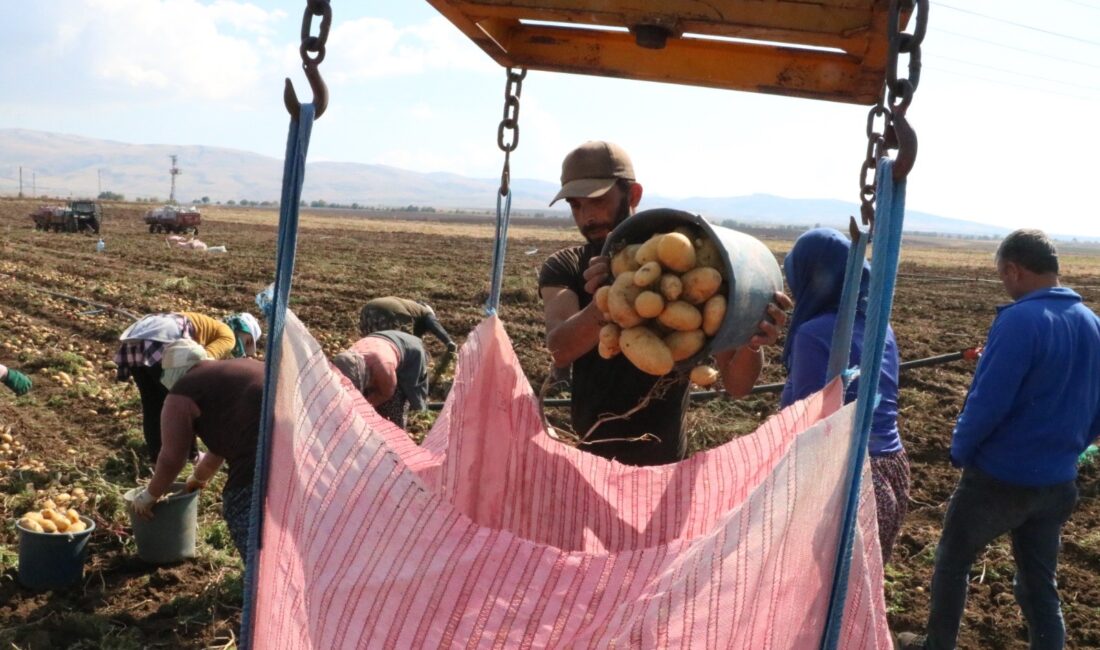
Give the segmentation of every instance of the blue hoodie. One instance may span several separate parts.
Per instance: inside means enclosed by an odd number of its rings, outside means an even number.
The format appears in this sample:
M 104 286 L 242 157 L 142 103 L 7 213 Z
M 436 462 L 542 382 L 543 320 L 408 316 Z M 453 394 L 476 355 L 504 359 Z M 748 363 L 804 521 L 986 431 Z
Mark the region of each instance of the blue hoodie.
M 1011 304 L 998 307 L 998 314 L 992 326 L 968 396 L 953 433 L 950 458 L 957 467 L 975 467 L 1003 481 L 1023 486 L 1046 486 L 1075 479 L 1078 456 L 1100 432 L 1100 319 L 1081 302 L 1080 296 L 1068 288 L 1056 287 L 1031 292 Z
M 819 228 L 807 232 L 800 236 L 784 261 L 784 271 L 796 305 L 791 318 L 782 358 L 788 377 L 780 398 L 781 406 L 786 406 L 824 388 L 833 332 L 836 323 L 850 242 L 841 232 L 830 228 Z M 888 328 L 878 387 L 880 399 L 873 414 L 868 450 L 871 455 L 880 456 L 901 451 L 902 446 L 897 426 L 897 408 L 899 359 L 893 331 Z M 865 323 L 865 312 L 870 273 L 870 266 L 865 262 L 862 272 L 848 366 L 860 365 Z M 858 394 L 858 379 L 850 384 L 845 396 L 845 402 L 852 402 Z

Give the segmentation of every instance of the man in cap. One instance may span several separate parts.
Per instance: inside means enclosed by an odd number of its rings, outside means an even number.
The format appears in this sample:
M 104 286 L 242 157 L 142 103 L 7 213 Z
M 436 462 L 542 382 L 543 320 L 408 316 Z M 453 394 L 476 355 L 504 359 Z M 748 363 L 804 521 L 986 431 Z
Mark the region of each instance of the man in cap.
M 611 142 L 589 141 L 570 152 L 562 163 L 561 188 L 550 205 L 562 199 L 568 201 L 575 223 L 588 243 L 560 250 L 547 259 L 539 273 L 539 292 L 543 300 L 547 342 L 555 368 L 572 368 L 571 418 L 574 432 L 582 438 L 581 449 L 631 465 L 655 465 L 675 462 L 684 456 L 683 421 L 690 383 L 684 377 L 654 395 L 650 394 L 659 378 L 640 371 L 621 355 L 605 360 L 596 351 L 603 316 L 592 299 L 594 293 L 609 277 L 609 259 L 600 255 L 605 240 L 615 227 L 634 213 L 643 195 L 642 185 L 637 182 L 631 160 L 622 148 Z M 764 363 L 760 346 L 774 344 L 791 303 L 781 292 L 768 310 L 768 318 L 760 323 L 760 331 L 746 346 L 716 355 L 726 390 L 735 397 L 749 393 Z M 650 401 L 627 418 L 605 419 L 608 414 L 621 415 L 640 405 L 649 394 Z
M 963 472 L 948 505 L 932 577 L 927 636 L 908 633 L 898 634 L 898 646 L 905 650 L 939 650 L 955 648 L 967 596 L 970 569 L 980 554 L 999 536 L 1010 534 L 1016 567 L 1013 591 L 1026 619 L 1031 650 L 1063 649 L 1066 637 L 1055 575 L 1062 528 L 1074 509 L 1078 495 L 1076 483 L 1078 457 L 1100 433 L 1100 318 L 1084 305 L 1078 293 L 1060 285 L 1058 256 L 1052 241 L 1039 230 L 1017 230 L 1002 240 L 994 261 L 1005 291 L 1015 301 L 999 308 L 950 444 L 950 461 Z

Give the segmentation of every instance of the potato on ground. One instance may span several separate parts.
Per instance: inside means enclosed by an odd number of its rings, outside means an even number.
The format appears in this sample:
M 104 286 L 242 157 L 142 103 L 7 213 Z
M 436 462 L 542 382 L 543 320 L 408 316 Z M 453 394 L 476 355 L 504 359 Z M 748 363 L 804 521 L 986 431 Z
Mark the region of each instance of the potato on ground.
M 690 270 L 696 266 L 696 256 L 694 246 L 689 238 L 680 233 L 673 232 L 665 235 L 660 239 L 657 245 L 657 258 L 663 266 L 675 272 L 683 273 Z
M 698 308 L 685 301 L 680 300 L 667 303 L 664 311 L 657 318 L 658 322 L 671 329 L 679 331 L 688 331 L 699 329 L 702 323 L 702 315 Z
M 637 295 L 634 305 L 635 309 L 640 316 L 644 318 L 653 318 L 662 313 L 665 307 L 665 302 L 663 298 L 660 294 L 653 291 L 643 291 Z
M 652 331 L 648 327 L 641 326 L 624 329 L 620 334 L 620 344 L 623 354 L 639 369 L 651 375 L 660 376 L 667 374 L 672 370 L 674 363 L 672 354 L 667 345 Z
M 710 267 L 697 267 L 683 274 L 681 279 L 683 284 L 683 299 L 695 305 L 701 304 L 717 293 L 723 279 L 717 269 Z
M 697 329 L 689 331 L 678 331 L 668 334 L 664 339 L 665 344 L 669 347 L 673 360 L 677 362 L 692 357 L 702 349 L 706 342 L 706 338 L 702 330 Z

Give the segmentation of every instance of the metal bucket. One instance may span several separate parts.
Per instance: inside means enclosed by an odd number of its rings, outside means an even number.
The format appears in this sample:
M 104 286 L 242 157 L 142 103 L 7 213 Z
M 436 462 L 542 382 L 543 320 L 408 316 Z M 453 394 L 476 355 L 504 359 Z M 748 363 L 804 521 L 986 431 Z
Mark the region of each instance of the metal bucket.
M 676 364 L 677 369 L 692 367 L 709 355 L 745 345 L 756 332 L 758 323 L 765 317 L 768 304 L 772 302 L 775 292 L 783 290 L 782 274 L 774 255 L 763 242 L 745 233 L 712 224 L 701 216 L 674 209 L 653 209 L 639 212 L 623 221 L 606 239 L 601 255 L 610 256 L 628 244 L 642 243 L 654 234 L 670 232 L 682 225 L 693 226 L 700 230 L 717 245 L 723 262 L 727 288 L 727 310 L 723 322 L 716 333 L 697 354 Z
M 195 557 L 198 503 L 200 491 L 184 492 L 185 483 L 175 482 L 169 489 L 170 497 L 153 505 L 153 518 L 145 519 L 136 515 L 129 509 L 132 528 L 139 556 L 144 561 L 155 564 L 172 563 Z M 133 488 L 124 494 L 125 502 L 130 503 L 143 488 Z
M 20 535 L 19 548 L 18 580 L 22 585 L 35 590 L 46 590 L 67 587 L 81 580 L 90 534 L 95 530 L 95 523 L 88 517 L 80 516 L 86 527 L 83 531 L 72 533 L 40 533 L 28 530 L 16 524 Z

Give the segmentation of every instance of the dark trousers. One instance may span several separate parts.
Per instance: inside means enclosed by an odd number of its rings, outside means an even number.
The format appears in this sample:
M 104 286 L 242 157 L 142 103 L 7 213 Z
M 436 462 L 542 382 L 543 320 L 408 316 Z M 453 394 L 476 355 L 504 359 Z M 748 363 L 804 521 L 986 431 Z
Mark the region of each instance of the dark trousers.
M 1040 487 L 1018 486 L 1001 481 L 974 468 L 967 468 L 964 472 L 948 506 L 942 535 L 937 549 L 931 591 L 931 603 L 925 650 L 943 650 L 955 648 L 967 594 L 969 572 L 978 555 L 999 536 L 1010 532 L 1016 568 L 1014 594 L 1028 624 L 1031 650 L 1062 649 L 1065 642 L 1065 630 L 1056 583 L 1056 570 L 1061 528 L 1074 510 L 1078 494 L 1075 481 Z
M 155 465 L 161 446 L 161 436 L 160 417 L 162 408 L 168 394 L 168 389 L 161 383 L 162 365 L 158 363 L 151 366 L 136 366 L 131 368 L 130 373 L 133 378 L 138 389 L 142 405 L 143 421 L 143 432 L 150 458 Z

